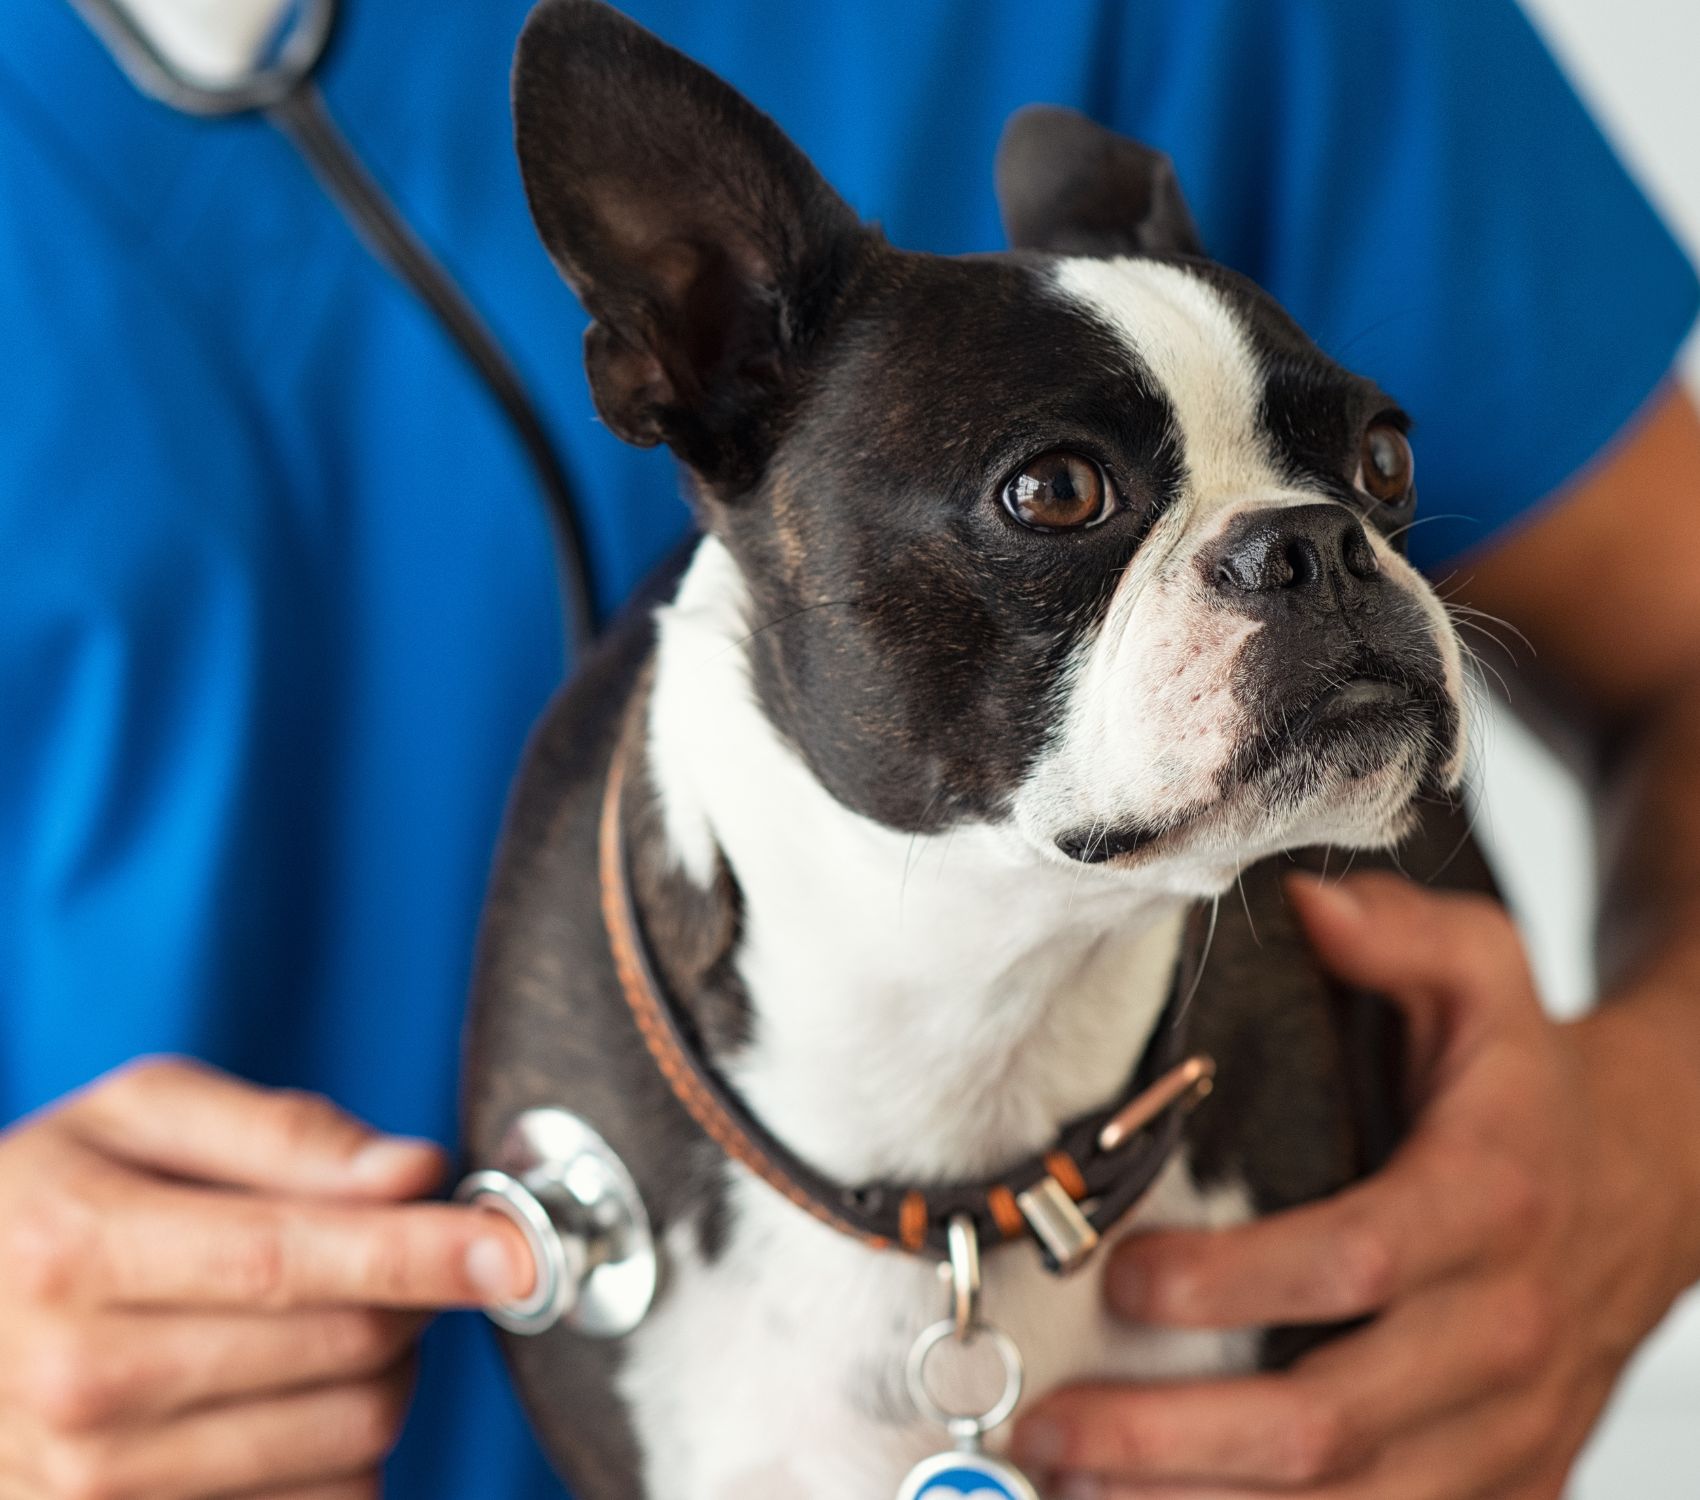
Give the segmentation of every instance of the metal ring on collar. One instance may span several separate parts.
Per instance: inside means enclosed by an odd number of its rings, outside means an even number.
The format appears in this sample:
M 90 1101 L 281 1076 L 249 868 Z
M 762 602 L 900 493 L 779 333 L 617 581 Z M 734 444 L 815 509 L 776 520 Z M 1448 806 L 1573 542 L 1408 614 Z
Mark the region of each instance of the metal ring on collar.
M 941 1342 L 957 1337 L 955 1319 L 948 1318 L 925 1328 L 912 1345 L 906 1364 L 906 1381 L 911 1398 L 919 1414 L 945 1428 L 957 1442 L 975 1440 L 997 1427 L 1012 1414 L 1021 1397 L 1024 1380 L 1024 1365 L 1014 1340 L 1000 1328 L 984 1323 L 975 1324 L 965 1344 L 970 1347 L 983 1338 L 1000 1358 L 1004 1369 L 1004 1387 L 997 1401 L 982 1414 L 951 1412 L 937 1403 L 926 1388 L 926 1366 L 931 1355 Z

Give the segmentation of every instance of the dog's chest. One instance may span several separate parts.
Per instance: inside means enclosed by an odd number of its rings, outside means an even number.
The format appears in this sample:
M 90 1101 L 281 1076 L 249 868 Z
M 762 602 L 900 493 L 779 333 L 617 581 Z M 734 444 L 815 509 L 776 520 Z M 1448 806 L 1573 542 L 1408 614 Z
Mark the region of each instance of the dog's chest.
M 641 1450 L 650 1500 L 857 1500 L 895 1493 L 903 1475 L 920 1457 L 948 1446 L 943 1432 L 916 1419 L 904 1389 L 903 1364 L 916 1333 L 946 1315 L 946 1293 L 934 1266 L 904 1254 L 868 1250 L 789 1205 L 739 1169 L 729 1168 L 728 1232 L 717 1256 L 704 1260 L 695 1225 L 679 1224 L 668 1237 L 666 1293 L 649 1320 L 628 1342 L 619 1382 Z M 987 1256 L 983 1316 L 1014 1337 L 1027 1367 L 1024 1404 L 1060 1383 L 1091 1376 L 1165 1378 L 1249 1369 L 1255 1359 L 1255 1335 L 1152 1330 L 1118 1323 L 1103 1306 L 1103 1252 L 1082 1272 L 1065 1280 L 1044 1272 L 1031 1245 L 1022 1243 Z M 1236 1184 L 1201 1190 L 1177 1158 L 1134 1217 L 1134 1225 L 1223 1225 L 1250 1217 L 1249 1195 Z M 972 1405 L 969 1390 L 952 1390 L 948 1369 L 937 1393 Z M 996 1372 L 970 1367 L 974 1393 Z
M 1062 1125 L 1116 1097 L 1136 1068 L 1174 984 L 1185 902 L 1162 891 L 1080 879 L 1079 870 L 1033 862 L 1008 829 L 969 824 L 945 834 L 906 834 L 850 812 L 830 795 L 757 707 L 731 643 L 748 633 L 723 553 L 708 543 L 662 623 L 647 749 L 665 840 L 681 871 L 705 889 L 715 858 L 724 860 L 743 898 L 735 968 L 749 1007 L 750 1037 L 720 1065 L 741 1098 L 770 1131 L 825 1176 L 843 1184 L 979 1181 L 1050 1146 Z M 662 1296 L 646 1322 L 622 1347 L 618 1382 L 642 1459 L 647 1500 L 860 1500 L 891 1494 L 916 1460 L 947 1445 L 946 1435 L 916 1418 L 904 1386 L 904 1362 L 918 1332 L 945 1315 L 946 1294 L 932 1264 L 896 1251 L 876 1252 L 818 1222 L 733 1164 L 722 1164 L 703 1197 L 723 1196 L 712 1257 L 702 1254 L 700 1225 L 686 1218 L 669 1226 Z M 1068 1281 L 1050 1276 L 1029 1241 L 988 1253 L 984 1315 L 1016 1340 L 1028 1368 L 1027 1397 L 1083 1376 L 1190 1374 L 1249 1364 L 1251 1337 L 1159 1333 L 1117 1325 L 1102 1303 L 1103 1254 Z M 1200 1191 L 1178 1159 L 1148 1197 L 1139 1217 L 1151 1223 L 1211 1224 L 1246 1218 L 1250 1199 L 1238 1187 Z

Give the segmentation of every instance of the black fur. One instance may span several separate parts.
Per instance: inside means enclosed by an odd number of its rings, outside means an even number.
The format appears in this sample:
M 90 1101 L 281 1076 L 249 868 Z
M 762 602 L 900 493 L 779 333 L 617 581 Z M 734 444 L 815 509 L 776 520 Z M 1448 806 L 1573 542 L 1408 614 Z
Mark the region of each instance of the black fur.
M 1098 624 L 1120 573 L 1182 482 L 1171 407 L 1111 335 L 1046 291 L 1027 262 L 990 258 L 953 261 L 885 250 L 838 323 L 831 353 L 752 504 L 716 520 L 753 590 L 751 654 L 764 707 L 840 801 L 893 827 L 931 832 L 967 818 L 997 816 L 1041 750 L 1055 718 L 1054 690 L 1067 655 Z M 1031 455 L 1060 446 L 1100 459 L 1121 492 L 1125 509 L 1102 525 L 1070 535 L 1035 534 L 1012 521 L 998 498 L 1005 482 Z
M 996 160 L 997 192 L 1007 237 L 1013 247 L 1073 255 L 1203 256 L 1203 245 L 1167 156 L 1109 131 L 1077 112 L 1052 106 L 1031 106 L 1018 112 L 1007 124 Z
M 543 241 L 595 320 L 586 335 L 586 360 L 597 408 L 614 432 L 639 446 L 667 442 L 704 481 L 734 493 L 757 475 L 769 455 L 788 392 L 807 364 L 811 347 L 864 244 L 874 238 L 779 129 L 731 88 L 607 7 L 581 0 L 550 0 L 536 8 L 521 37 L 513 82 L 517 145 L 528 198 Z
M 592 0 L 547 0 L 521 37 L 514 91 L 522 169 L 541 235 L 595 318 L 586 355 L 599 406 L 613 427 L 636 442 L 668 442 L 691 470 L 705 525 L 728 545 L 753 593 L 750 648 L 762 705 L 828 789 L 847 805 L 897 829 L 922 832 L 1001 813 L 1048 740 L 1064 665 L 1097 626 L 1120 573 L 1187 476 L 1169 402 L 1121 337 L 1051 288 L 1049 252 L 947 259 L 897 251 L 861 225 L 778 128 L 718 79 Z M 1010 124 L 999 180 L 1018 243 L 1168 257 L 1198 244 L 1166 159 L 1064 110 L 1031 110 Z M 1268 375 L 1269 433 L 1293 470 L 1321 474 L 1347 499 L 1365 419 L 1390 405 L 1372 385 L 1330 363 L 1263 292 L 1230 272 L 1188 261 L 1237 305 Z M 1015 523 L 999 499 L 1006 481 L 1034 455 L 1060 446 L 1099 460 L 1122 496 L 1122 509 L 1100 527 L 1040 535 Z M 1246 683 L 1251 695 L 1288 691 L 1286 661 L 1312 657 L 1313 632 L 1270 633 L 1271 677 Z

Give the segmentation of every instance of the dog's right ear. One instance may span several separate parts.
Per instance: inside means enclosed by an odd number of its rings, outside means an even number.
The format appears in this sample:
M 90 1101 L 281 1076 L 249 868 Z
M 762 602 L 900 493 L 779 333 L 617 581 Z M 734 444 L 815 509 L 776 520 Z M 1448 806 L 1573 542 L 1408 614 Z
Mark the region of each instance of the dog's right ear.
M 713 487 L 730 492 L 753 482 L 771 450 L 785 395 L 867 237 L 853 213 L 774 123 L 718 78 L 607 6 L 592 0 L 542 0 L 521 35 L 513 80 L 517 144 L 528 200 L 545 245 L 594 320 L 586 339 L 586 361 L 597 408 L 613 432 L 636 445 L 666 443 Z

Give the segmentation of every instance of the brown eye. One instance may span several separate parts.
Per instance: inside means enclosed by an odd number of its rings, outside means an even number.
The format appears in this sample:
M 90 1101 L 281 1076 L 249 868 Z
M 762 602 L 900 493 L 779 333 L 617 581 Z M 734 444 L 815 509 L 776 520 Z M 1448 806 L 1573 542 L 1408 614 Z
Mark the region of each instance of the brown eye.
M 1054 450 L 1030 460 L 1004 487 L 1003 502 L 1010 514 L 1023 525 L 1037 530 L 1052 531 L 1083 529 L 1106 519 L 1116 507 L 1115 490 L 1100 465 L 1090 459 L 1064 450 Z
M 1414 456 L 1405 434 L 1389 422 L 1377 421 L 1367 429 L 1361 447 L 1357 486 L 1384 505 L 1402 505 L 1411 497 L 1414 474 Z

